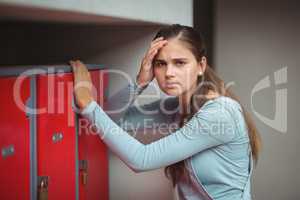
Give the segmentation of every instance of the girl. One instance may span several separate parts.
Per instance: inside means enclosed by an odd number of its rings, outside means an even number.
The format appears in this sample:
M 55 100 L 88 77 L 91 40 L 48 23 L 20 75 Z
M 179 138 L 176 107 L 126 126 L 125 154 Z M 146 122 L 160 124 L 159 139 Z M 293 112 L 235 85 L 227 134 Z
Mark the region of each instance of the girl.
M 120 94 L 134 96 L 130 100 L 130 107 L 116 118 L 123 119 L 130 118 L 134 120 L 143 120 L 147 114 L 140 113 L 136 107 L 132 105 L 135 99 L 148 85 L 155 77 L 160 89 L 166 94 L 170 96 L 170 101 L 165 102 L 173 107 L 178 105 L 179 111 L 171 115 L 159 112 L 150 118 L 164 122 L 176 122 L 180 126 L 168 135 L 149 144 L 143 144 L 130 135 L 111 119 L 93 99 L 90 87 L 76 87 L 82 81 L 91 84 L 90 75 L 85 65 L 79 61 L 70 61 L 74 73 L 75 89 L 74 89 L 77 105 L 81 109 L 81 114 L 91 122 L 97 129 L 102 139 L 111 150 L 135 172 L 141 172 L 164 167 L 166 176 L 172 180 L 178 199 L 224 200 L 251 199 L 250 181 L 253 167 L 253 161 L 257 161 L 260 148 L 260 137 L 251 119 L 237 99 L 229 89 L 225 88 L 224 83 L 208 65 L 205 47 L 201 34 L 191 27 L 175 24 L 160 29 L 153 40 L 150 47 L 144 57 L 138 74 L 134 82 L 125 87 Z M 161 105 L 160 103 L 152 103 L 144 107 L 150 110 Z M 120 102 L 125 98 L 119 98 Z

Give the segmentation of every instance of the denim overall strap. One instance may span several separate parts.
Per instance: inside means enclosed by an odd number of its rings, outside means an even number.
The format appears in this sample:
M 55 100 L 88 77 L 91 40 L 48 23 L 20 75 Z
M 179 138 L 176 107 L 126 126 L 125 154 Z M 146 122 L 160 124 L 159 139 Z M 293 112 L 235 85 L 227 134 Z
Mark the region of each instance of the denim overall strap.
M 251 200 L 251 179 L 253 168 L 253 158 L 250 143 L 249 145 L 249 155 L 250 159 L 249 166 L 250 170 L 249 174 L 248 179 L 244 188 L 244 192 L 242 196 L 242 200 Z
M 202 200 L 213 200 L 211 196 L 208 193 L 204 187 L 201 182 L 197 177 L 194 172 L 195 172 L 192 165 L 191 160 L 191 158 L 189 158 L 184 161 L 186 167 L 189 171 L 189 177 L 193 184 L 192 185 L 197 192 L 198 196 L 199 195 L 197 199 Z

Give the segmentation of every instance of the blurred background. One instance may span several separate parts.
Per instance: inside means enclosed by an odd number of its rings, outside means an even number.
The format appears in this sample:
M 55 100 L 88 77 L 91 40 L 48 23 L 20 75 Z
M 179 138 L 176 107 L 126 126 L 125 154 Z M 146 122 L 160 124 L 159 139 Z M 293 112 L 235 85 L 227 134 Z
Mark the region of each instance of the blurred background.
M 253 117 L 263 140 L 263 150 L 252 180 L 253 200 L 265 200 L 300 199 L 300 172 L 299 146 L 300 140 L 299 121 L 300 54 L 300 11 L 299 1 L 293 0 L 267 0 L 263 1 L 255 0 L 250 1 L 242 0 L 159 0 L 95 1 L 68 0 L 68 1 L 0 0 L 0 67 L 5 67 L 21 65 L 42 65 L 65 64 L 71 59 L 80 59 L 86 63 L 101 64 L 110 68 L 123 70 L 135 78 L 138 72 L 141 60 L 157 30 L 162 26 L 174 23 L 193 26 L 202 32 L 207 43 L 209 63 L 226 82 L 231 84 L 233 89 Z M 113 153 L 109 152 L 109 196 L 111 200 L 126 199 L 142 199 L 146 200 L 159 199 L 165 200 L 174 198 L 171 185 L 165 176 L 162 169 L 144 173 L 135 174 L 122 162 Z M 125 80 L 111 75 L 108 94 L 112 95 L 121 88 Z M 151 88 L 147 88 L 143 94 L 151 94 Z

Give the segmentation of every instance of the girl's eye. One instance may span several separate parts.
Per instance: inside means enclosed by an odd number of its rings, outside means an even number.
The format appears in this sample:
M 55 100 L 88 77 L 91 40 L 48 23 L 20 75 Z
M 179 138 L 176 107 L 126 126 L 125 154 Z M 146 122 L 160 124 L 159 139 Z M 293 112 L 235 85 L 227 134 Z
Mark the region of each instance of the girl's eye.
M 176 65 L 179 66 L 181 66 L 185 64 L 184 62 L 180 61 L 176 61 Z
M 157 62 L 153 65 L 156 67 L 160 67 L 165 66 L 165 63 L 159 62 Z

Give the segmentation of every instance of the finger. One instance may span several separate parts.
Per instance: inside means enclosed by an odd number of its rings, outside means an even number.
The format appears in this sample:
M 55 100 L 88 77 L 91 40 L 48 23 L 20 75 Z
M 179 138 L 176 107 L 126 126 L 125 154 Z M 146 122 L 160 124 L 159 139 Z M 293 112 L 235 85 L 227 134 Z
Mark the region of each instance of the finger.
M 78 73 L 79 73 L 82 80 L 91 81 L 91 77 L 89 72 L 85 64 L 84 65 L 81 61 L 77 60 L 76 62 L 77 66 Z
M 152 49 L 148 52 L 147 57 L 151 56 L 153 53 L 157 53 L 158 51 L 158 49 L 154 48 Z
M 83 65 L 83 64 L 80 60 L 76 60 L 76 63 L 79 65 Z
M 73 60 L 73 65 L 77 72 L 78 71 L 80 70 L 80 67 L 76 59 L 74 62 Z
M 82 63 L 78 60 L 75 61 L 77 67 L 81 67 Z
M 159 50 L 154 50 L 153 53 L 152 51 L 150 55 L 149 53 L 149 59 L 152 63 L 153 58 L 154 58 L 158 51 Z
M 152 52 L 154 50 L 158 50 L 164 46 L 169 42 L 167 41 L 160 41 L 162 42 L 158 43 L 155 45 L 149 48 L 148 53 Z
M 156 44 L 151 47 L 151 48 L 155 48 L 163 46 L 167 44 L 168 42 L 168 40 L 163 40 L 156 43 Z
M 163 37 L 159 37 L 159 38 L 154 39 L 156 40 L 151 41 L 151 44 L 156 43 L 158 41 L 164 40 L 163 39 Z
M 75 63 L 76 69 L 79 74 L 83 74 L 84 72 L 84 67 L 82 63 L 80 61 L 76 60 Z
M 165 39 L 158 39 L 160 40 L 156 40 L 152 42 L 151 41 L 150 47 L 151 47 L 157 44 L 158 43 L 163 42 L 161 41 L 165 41 Z
M 167 44 L 167 41 L 163 42 L 162 42 L 158 44 L 157 45 L 152 47 L 152 48 L 149 49 L 148 54 L 148 55 L 152 55 L 154 51 L 156 53 L 157 53 L 159 49 L 160 49 Z
M 74 82 L 76 83 L 78 82 L 82 79 L 81 75 L 82 73 L 80 71 L 80 65 L 79 67 L 77 61 L 72 61 L 74 60 L 70 61 L 71 66 L 72 66 L 74 77 Z
M 79 60 L 77 60 L 76 63 L 81 72 L 85 72 L 88 71 L 87 68 L 84 63 L 83 63 Z
M 153 59 L 157 53 L 159 51 L 155 50 L 153 51 L 148 54 L 147 55 L 144 60 L 143 63 L 144 65 L 148 63 L 148 64 L 152 63 Z
M 163 40 L 165 39 L 162 37 L 160 37 L 156 39 L 152 41 L 151 40 L 150 46 L 151 46 L 157 43 L 158 42 L 162 41 Z
M 76 71 L 75 62 L 71 60 L 72 61 L 69 61 L 71 67 L 73 72 L 75 73 Z
M 151 41 L 154 42 L 160 40 L 164 39 L 163 38 L 162 36 L 160 37 L 159 37 Z
M 153 52 L 153 51 L 158 50 L 163 47 L 163 46 L 167 44 L 167 41 L 161 41 L 161 42 L 152 47 L 149 48 L 145 56 L 145 57 L 149 57 L 147 56 Z

